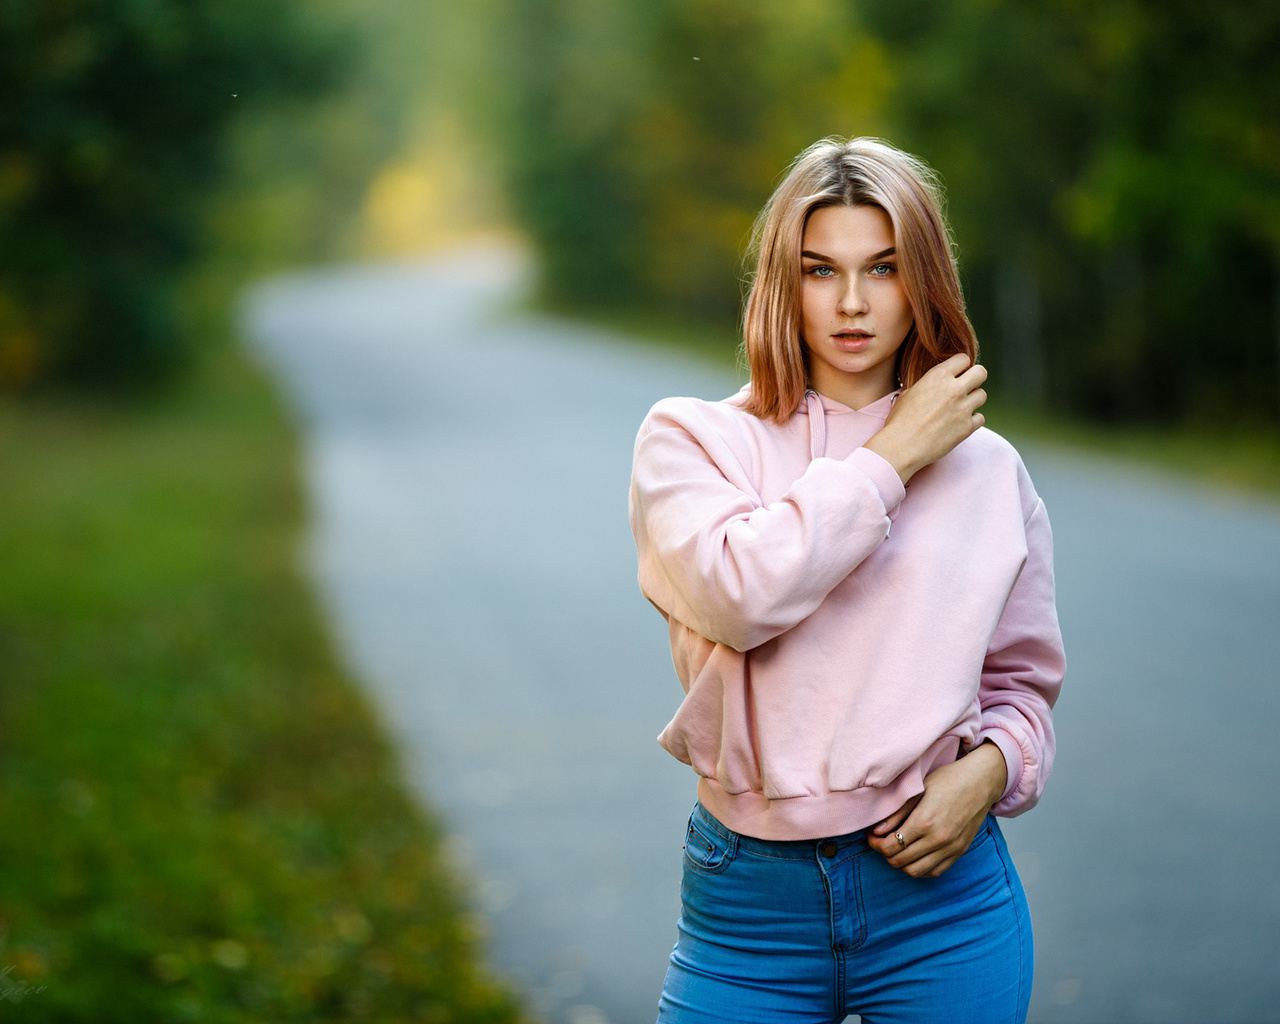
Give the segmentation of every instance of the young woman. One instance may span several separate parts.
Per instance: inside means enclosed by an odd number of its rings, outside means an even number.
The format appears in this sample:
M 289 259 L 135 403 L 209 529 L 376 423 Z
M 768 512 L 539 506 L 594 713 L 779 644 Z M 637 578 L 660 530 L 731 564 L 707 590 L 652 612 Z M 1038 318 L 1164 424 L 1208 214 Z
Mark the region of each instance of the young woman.
M 698 800 L 686 830 L 681 919 L 658 1011 L 662 1024 L 837 1022 L 856 1012 L 868 1024 L 995 1024 L 1024 1021 L 1032 987 L 1032 940 L 1025 896 L 993 815 L 1017 815 L 1039 800 L 1055 749 L 1050 715 L 1065 669 L 1054 601 L 1050 523 L 1016 450 L 983 425 L 984 382 L 933 175 L 920 161 L 880 141 L 823 140 L 800 155 L 756 222 L 757 267 L 744 318 L 750 384 L 723 402 L 668 398 L 650 410 L 636 441 L 630 502 L 642 590 L 668 622 L 674 667 L 687 696 L 658 741 L 698 773 Z

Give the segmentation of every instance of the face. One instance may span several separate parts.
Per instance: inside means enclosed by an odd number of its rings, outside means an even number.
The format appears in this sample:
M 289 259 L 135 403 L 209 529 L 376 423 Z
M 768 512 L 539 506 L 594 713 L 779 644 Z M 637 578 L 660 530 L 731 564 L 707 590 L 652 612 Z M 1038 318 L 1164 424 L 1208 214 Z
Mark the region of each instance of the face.
M 879 206 L 825 206 L 810 213 L 802 240 L 801 292 L 802 338 L 807 351 L 812 387 L 821 394 L 857 409 L 891 392 L 896 387 L 895 356 L 913 324 L 912 310 L 899 275 L 893 228 L 889 216 Z

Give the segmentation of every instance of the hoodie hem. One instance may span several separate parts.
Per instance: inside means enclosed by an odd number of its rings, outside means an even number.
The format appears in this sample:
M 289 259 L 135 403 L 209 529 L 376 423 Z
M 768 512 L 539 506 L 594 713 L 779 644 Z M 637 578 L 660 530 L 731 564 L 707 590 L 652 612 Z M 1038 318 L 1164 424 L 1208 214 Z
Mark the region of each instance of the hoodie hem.
M 852 790 L 777 799 L 771 799 L 758 792 L 730 794 L 714 779 L 700 776 L 697 788 L 698 797 L 704 807 L 727 827 L 740 834 L 766 840 L 808 840 L 844 835 L 872 826 L 897 810 L 908 800 L 923 792 L 923 778 L 936 767 L 956 760 L 960 744 L 959 737 L 949 735 L 941 738 L 928 748 L 919 759 L 885 787 L 864 786 Z

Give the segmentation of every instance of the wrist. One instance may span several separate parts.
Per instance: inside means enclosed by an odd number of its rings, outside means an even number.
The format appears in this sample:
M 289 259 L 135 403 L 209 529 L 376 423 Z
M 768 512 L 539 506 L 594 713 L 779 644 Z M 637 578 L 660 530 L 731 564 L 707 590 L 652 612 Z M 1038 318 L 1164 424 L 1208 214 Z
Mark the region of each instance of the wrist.
M 966 760 L 972 758 L 977 759 L 977 767 L 987 788 L 985 796 L 989 797 L 988 808 L 995 805 L 1002 798 L 1008 779 L 1008 770 L 1004 755 L 1000 748 L 990 740 L 985 740 L 966 756 Z
M 896 472 L 905 486 L 910 479 L 921 467 L 894 440 L 892 434 L 885 438 L 886 428 L 882 428 L 862 446 L 882 457 Z

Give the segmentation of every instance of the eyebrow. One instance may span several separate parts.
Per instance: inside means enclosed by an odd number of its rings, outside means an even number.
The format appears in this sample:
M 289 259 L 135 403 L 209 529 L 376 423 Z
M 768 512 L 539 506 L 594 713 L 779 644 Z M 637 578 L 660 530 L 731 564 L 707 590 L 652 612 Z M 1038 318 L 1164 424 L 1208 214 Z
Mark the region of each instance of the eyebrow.
M 896 247 L 891 246 L 867 258 L 866 262 L 873 262 L 891 256 L 896 255 Z M 801 254 L 802 258 L 807 258 L 830 263 L 831 262 L 836 262 L 829 257 L 809 250 L 804 250 Z

